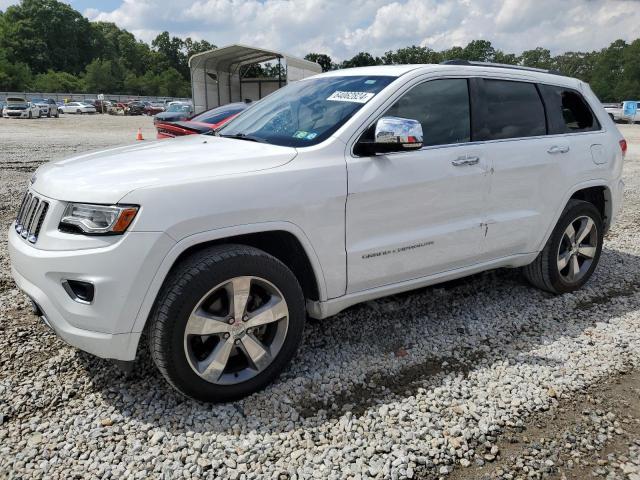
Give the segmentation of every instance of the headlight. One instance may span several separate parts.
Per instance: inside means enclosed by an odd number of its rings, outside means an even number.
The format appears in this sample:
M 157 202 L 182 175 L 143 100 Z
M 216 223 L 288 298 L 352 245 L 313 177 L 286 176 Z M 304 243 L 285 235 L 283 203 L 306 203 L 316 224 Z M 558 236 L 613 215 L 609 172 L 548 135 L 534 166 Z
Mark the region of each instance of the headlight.
M 109 234 L 121 234 L 125 232 L 137 214 L 139 206 L 110 206 L 76 203 L 69 203 L 66 208 L 59 225 L 59 230 L 66 232 L 102 235 Z

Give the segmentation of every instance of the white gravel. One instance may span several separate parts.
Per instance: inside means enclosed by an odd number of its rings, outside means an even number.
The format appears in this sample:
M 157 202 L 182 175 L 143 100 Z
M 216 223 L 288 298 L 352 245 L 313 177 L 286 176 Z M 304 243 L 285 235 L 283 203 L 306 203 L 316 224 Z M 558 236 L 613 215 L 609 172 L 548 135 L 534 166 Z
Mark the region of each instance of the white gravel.
M 40 161 L 95 146 L 133 140 L 138 119 L 98 117 L 65 118 L 54 128 L 79 132 L 73 141 L 56 143 L 55 153 L 46 154 L 48 135 L 31 140 L 26 122 L 0 120 L 0 138 L 14 137 L 0 153 L 0 431 L 0 478 L 243 478 L 438 478 L 464 466 L 493 461 L 501 456 L 496 441 L 507 427 L 521 427 L 527 418 L 618 372 L 640 366 L 640 162 L 640 126 L 622 128 L 633 145 L 625 166 L 626 206 L 623 216 L 607 237 L 600 265 L 588 285 L 578 293 L 554 297 L 528 286 L 517 271 L 502 270 L 361 305 L 324 322 L 309 321 L 302 348 L 290 368 L 268 389 L 236 403 L 212 406 L 185 400 L 167 386 L 144 353 L 133 376 L 125 379 L 109 362 L 93 358 L 65 345 L 30 313 L 25 297 L 15 289 L 9 275 L 5 233 L 30 172 Z

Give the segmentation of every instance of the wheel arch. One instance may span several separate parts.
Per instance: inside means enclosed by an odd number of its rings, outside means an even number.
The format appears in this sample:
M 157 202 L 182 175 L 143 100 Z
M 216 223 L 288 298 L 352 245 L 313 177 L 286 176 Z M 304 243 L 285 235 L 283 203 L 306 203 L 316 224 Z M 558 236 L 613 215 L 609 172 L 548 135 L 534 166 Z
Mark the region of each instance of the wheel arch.
M 597 179 L 574 185 L 566 194 L 555 214 L 537 250 L 540 252 L 546 243 L 570 200 L 577 199 L 587 201 L 594 204 L 601 213 L 605 227 L 605 233 L 607 232 L 611 223 L 613 212 L 612 191 L 607 181 L 603 179 Z
M 164 282 L 171 271 L 182 259 L 193 253 L 209 246 L 233 243 L 252 246 L 272 255 L 280 260 L 291 269 L 300 282 L 306 300 L 326 300 L 326 285 L 319 259 L 308 238 L 300 228 L 288 222 L 275 222 L 264 224 L 233 227 L 194 234 L 176 243 L 166 256 L 157 271 L 139 310 L 131 332 L 143 331 Z

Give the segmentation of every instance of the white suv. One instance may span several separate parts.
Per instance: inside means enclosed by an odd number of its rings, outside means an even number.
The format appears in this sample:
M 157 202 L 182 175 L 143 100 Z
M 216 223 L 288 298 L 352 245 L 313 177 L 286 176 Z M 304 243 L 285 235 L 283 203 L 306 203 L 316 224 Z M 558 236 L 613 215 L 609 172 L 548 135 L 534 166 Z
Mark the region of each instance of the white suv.
M 556 294 L 580 289 L 597 266 L 604 236 L 620 208 L 623 189 L 621 174 L 626 143 L 586 83 L 543 71 L 459 62 L 455 64 L 384 66 L 333 71 L 293 83 L 248 108 L 215 134 L 191 136 L 91 153 L 44 165 L 35 173 L 9 236 L 12 273 L 19 287 L 33 300 L 37 312 L 68 343 L 99 356 L 124 361 L 134 361 L 142 333 L 147 332 L 152 357 L 165 378 L 183 394 L 206 402 L 237 399 L 267 385 L 290 361 L 301 339 L 306 315 L 323 319 L 359 302 L 500 267 L 521 267 L 533 285 Z

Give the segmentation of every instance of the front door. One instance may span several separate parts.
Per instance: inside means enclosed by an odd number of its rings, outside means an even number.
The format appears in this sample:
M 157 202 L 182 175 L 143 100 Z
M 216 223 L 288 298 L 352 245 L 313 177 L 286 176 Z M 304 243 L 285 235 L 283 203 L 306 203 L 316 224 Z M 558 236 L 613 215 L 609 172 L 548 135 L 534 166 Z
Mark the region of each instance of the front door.
M 412 87 L 383 115 L 415 119 L 422 123 L 425 147 L 417 151 L 348 158 L 348 193 L 346 211 L 346 240 L 348 271 L 348 293 L 427 276 L 477 263 L 483 254 L 486 207 L 489 184 L 489 169 L 479 146 L 470 143 L 470 106 L 467 80 L 458 78 L 427 81 Z

